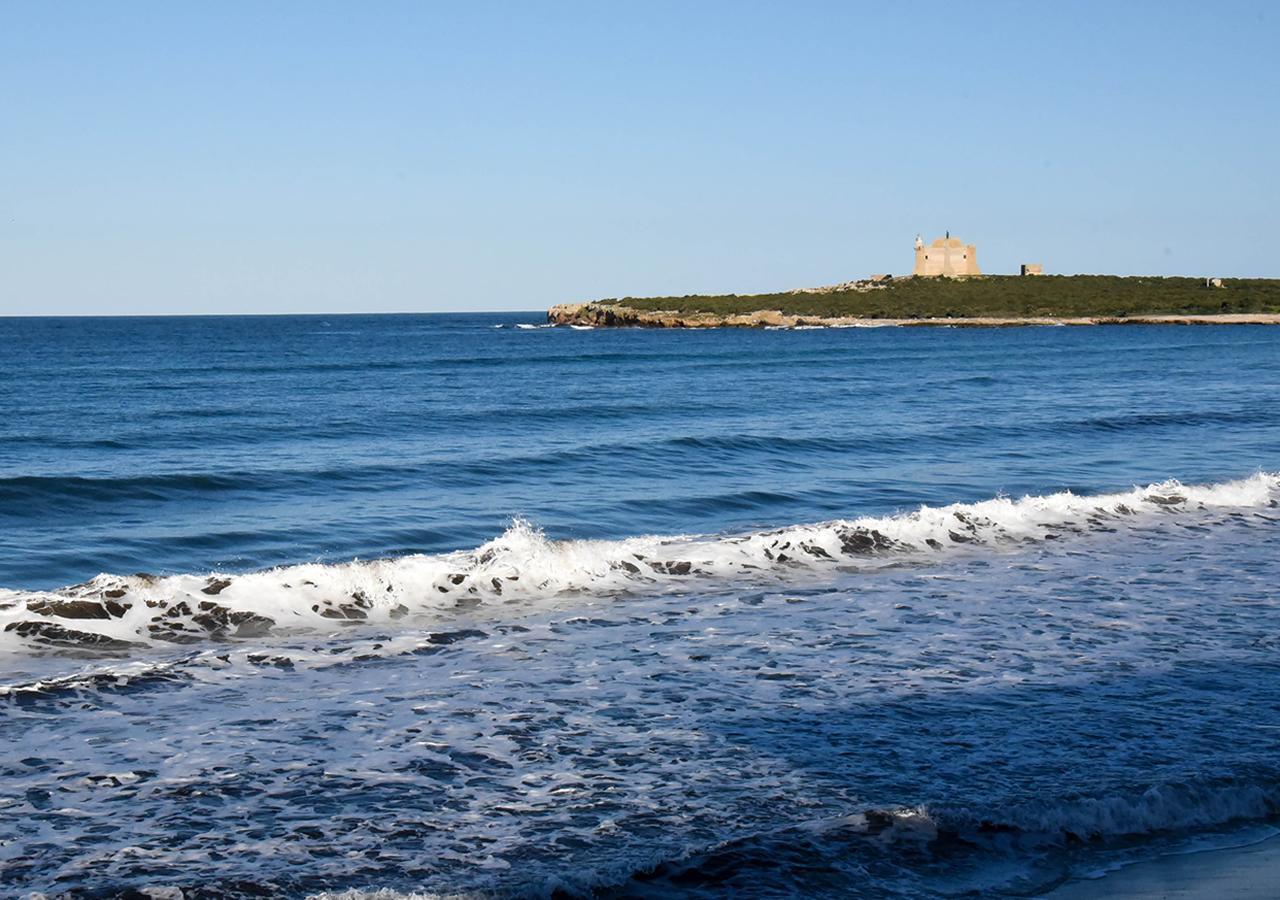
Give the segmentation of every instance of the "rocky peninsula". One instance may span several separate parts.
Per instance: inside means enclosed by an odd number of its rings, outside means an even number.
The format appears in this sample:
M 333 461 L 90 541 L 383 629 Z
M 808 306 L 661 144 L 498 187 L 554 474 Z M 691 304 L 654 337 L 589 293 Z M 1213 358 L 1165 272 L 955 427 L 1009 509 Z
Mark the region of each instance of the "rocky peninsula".
M 1280 324 L 1280 279 L 1215 279 L 1100 276 L 986 276 L 963 278 L 881 277 L 825 287 L 770 294 L 611 299 L 553 306 L 547 314 L 551 324 L 605 327 L 705 328 L 712 327 L 796 328 L 813 327 L 940 326 L 993 327 L 1028 325 L 1169 324 Z

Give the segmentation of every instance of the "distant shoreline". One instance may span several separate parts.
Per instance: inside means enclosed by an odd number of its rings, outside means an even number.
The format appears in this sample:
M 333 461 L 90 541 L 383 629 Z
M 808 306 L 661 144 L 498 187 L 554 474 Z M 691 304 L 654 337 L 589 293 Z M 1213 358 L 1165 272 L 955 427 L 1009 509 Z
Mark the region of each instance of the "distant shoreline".
M 692 295 L 680 297 L 623 298 L 554 305 L 548 312 L 549 323 L 611 327 L 698 328 L 717 327 L 754 327 L 758 328 L 914 326 L 1003 327 L 1030 325 L 1171 324 L 1280 324 L 1280 279 L 1225 279 L 1089 276 L 987 276 L 964 278 L 893 278 L 884 276 L 827 287 L 757 295 Z
M 1079 317 L 1073 316 L 873 318 L 852 316 L 830 317 L 788 315 L 774 309 L 734 315 L 638 310 L 623 306 L 584 303 L 556 305 L 548 311 L 548 320 L 551 324 L 602 327 L 692 328 L 738 327 L 743 328 L 864 328 L 887 327 L 946 327 L 991 328 L 1030 326 L 1156 325 L 1280 325 L 1280 313 L 1248 313 Z

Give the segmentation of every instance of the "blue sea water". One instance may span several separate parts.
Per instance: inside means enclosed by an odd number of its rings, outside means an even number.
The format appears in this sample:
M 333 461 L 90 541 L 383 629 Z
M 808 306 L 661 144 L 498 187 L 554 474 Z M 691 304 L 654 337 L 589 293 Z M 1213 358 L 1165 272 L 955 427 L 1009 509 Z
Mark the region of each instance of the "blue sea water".
M 341 894 L 916 896 L 1042 893 L 1066 878 L 1166 850 L 1271 830 L 1280 812 L 1280 329 L 1254 326 L 976 329 L 590 330 L 539 327 L 540 313 L 451 315 L 0 320 L 0 863 L 0 891 L 105 896 L 166 886 L 192 896 Z

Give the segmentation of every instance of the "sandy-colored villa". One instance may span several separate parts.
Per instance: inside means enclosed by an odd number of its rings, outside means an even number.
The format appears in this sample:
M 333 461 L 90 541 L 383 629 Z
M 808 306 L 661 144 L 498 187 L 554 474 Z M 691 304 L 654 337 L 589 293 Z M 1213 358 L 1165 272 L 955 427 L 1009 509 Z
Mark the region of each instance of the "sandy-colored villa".
M 975 245 L 965 245 L 958 239 L 952 238 L 948 231 L 945 237 L 937 239 L 927 246 L 918 234 L 915 241 L 915 263 L 912 275 L 930 277 L 960 277 L 981 275 L 977 262 Z

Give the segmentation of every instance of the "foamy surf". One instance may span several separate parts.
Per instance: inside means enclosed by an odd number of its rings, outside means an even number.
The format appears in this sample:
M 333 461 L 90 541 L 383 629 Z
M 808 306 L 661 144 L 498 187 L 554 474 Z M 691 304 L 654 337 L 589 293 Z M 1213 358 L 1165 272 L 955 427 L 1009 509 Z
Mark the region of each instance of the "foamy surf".
M 933 559 L 958 552 L 1008 547 L 1149 524 L 1177 514 L 1210 521 L 1215 514 L 1259 511 L 1280 505 L 1280 474 L 1260 473 L 1242 480 L 1196 486 L 1167 481 L 1114 494 L 1083 496 L 1068 492 L 922 508 L 906 514 L 830 521 L 733 536 L 652 536 L 615 540 L 554 541 L 527 522 L 517 521 L 503 535 L 473 550 L 331 565 L 303 564 L 244 574 L 100 575 L 87 582 L 53 591 L 0 590 L 0 650 L 57 650 L 118 655 L 145 646 L 250 638 L 361 623 L 389 624 L 498 604 L 570 601 L 580 595 L 626 596 L 713 583 L 718 586 L 812 580 L 830 571 L 850 572 Z

